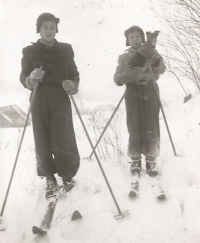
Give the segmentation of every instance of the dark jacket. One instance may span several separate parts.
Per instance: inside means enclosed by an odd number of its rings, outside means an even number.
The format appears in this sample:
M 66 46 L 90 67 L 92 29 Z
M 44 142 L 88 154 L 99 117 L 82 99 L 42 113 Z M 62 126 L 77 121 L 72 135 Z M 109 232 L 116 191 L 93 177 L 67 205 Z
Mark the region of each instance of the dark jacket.
M 49 47 L 39 41 L 36 43 L 23 49 L 22 66 L 22 70 L 20 76 L 21 83 L 26 87 L 25 80 L 35 68 L 39 68 L 41 65 L 45 73 L 38 87 L 33 101 L 32 102 L 31 111 L 35 144 L 37 161 L 37 172 L 39 176 L 46 176 L 58 173 L 59 176 L 71 179 L 77 172 L 79 167 L 80 159 L 76 142 L 72 118 L 71 102 L 69 96 L 62 86 L 62 81 L 69 79 L 79 82 L 79 74 L 74 59 L 74 54 L 70 44 L 60 43 L 55 40 L 53 46 Z
M 53 46 L 48 48 L 42 43 L 38 39 L 38 41 L 30 46 L 25 47 L 23 50 L 22 66 L 22 70 L 20 76 L 20 80 L 25 88 L 25 80 L 35 68 L 39 68 L 41 65 L 45 73 L 45 74 L 42 80 L 42 84 L 56 84 L 61 85 L 63 81 L 67 79 L 72 80 L 79 82 L 79 73 L 77 69 L 76 65 L 74 61 L 74 54 L 71 44 L 61 43 L 56 40 Z

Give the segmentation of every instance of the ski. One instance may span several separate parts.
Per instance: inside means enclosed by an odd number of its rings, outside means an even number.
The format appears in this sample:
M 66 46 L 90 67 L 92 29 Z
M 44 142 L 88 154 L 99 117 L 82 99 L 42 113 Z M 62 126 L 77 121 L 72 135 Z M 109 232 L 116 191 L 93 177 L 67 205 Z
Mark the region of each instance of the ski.
M 62 194 L 65 195 L 70 191 L 71 191 L 71 189 L 75 186 L 75 182 L 73 180 L 72 182 L 65 185 L 60 186 L 59 189 Z
M 150 177 L 148 174 L 148 177 L 150 181 L 151 187 L 152 187 L 155 194 L 155 196 L 158 200 L 163 201 L 167 199 L 165 192 L 160 182 L 160 176 L 158 175 L 154 177 Z M 142 175 L 137 173 L 138 174 L 133 174 L 133 175 L 130 188 L 129 194 L 129 198 L 135 198 L 139 196 L 140 177 Z
M 150 178 L 151 182 L 151 185 L 155 193 L 156 198 L 161 201 L 164 200 L 166 200 L 167 199 L 164 189 L 163 189 L 161 184 L 160 182 L 160 178 L 157 174 L 157 176 L 153 177 Z
M 130 198 L 134 198 L 138 196 L 139 194 L 139 182 L 140 174 L 136 173 L 138 174 L 134 174 L 132 179 L 130 188 L 129 195 Z
M 33 225 L 32 229 L 33 234 L 37 234 L 41 235 L 44 234 L 50 229 L 52 220 L 56 205 L 58 199 L 54 199 L 54 201 L 52 201 L 48 202 L 47 210 L 45 214 L 44 219 L 43 219 L 40 227 L 34 226 Z
M 48 203 L 46 212 L 42 221 L 40 227 L 36 226 L 33 226 L 32 229 L 33 234 L 42 235 L 44 235 L 51 227 L 51 225 L 54 213 L 56 206 L 58 200 L 61 195 L 65 197 L 71 189 L 75 186 L 75 182 L 73 180 L 72 183 L 69 183 L 63 186 L 59 186 L 59 196 L 57 197 L 53 197 L 48 200 L 47 199 Z M 77 210 L 73 213 L 71 221 L 72 220 L 80 219 L 82 217 L 79 211 L 78 212 Z

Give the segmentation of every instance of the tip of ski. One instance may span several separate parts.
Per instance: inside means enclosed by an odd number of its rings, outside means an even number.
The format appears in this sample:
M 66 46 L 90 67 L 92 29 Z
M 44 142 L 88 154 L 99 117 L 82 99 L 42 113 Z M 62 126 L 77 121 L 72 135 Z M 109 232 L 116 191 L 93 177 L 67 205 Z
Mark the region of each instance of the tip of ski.
M 160 192 L 157 196 L 157 199 L 160 201 L 165 201 L 167 199 L 166 195 L 164 191 Z
M 139 192 L 140 191 L 132 190 L 129 192 L 129 198 L 136 198 L 138 196 Z
M 43 235 L 47 233 L 48 229 L 42 229 L 36 226 L 33 226 L 32 229 L 33 234 L 38 235 Z

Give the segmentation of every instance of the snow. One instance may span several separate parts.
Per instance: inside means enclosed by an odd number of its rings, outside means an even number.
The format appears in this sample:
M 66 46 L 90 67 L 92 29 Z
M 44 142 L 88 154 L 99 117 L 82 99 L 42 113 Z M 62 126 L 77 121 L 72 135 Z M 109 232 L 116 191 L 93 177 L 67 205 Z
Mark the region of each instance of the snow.
M 200 142 L 199 132 L 200 128 L 200 95 L 195 89 L 192 82 L 188 80 L 182 80 L 187 93 L 192 93 L 192 98 L 186 104 L 182 103 L 185 95 L 177 80 L 166 73 L 160 77 L 159 84 L 161 99 L 173 140 L 177 155 L 175 156 L 167 133 L 162 114 L 160 114 L 161 138 L 161 154 L 158 160 L 162 186 L 166 190 L 167 200 L 162 202 L 156 201 L 150 179 L 145 173 L 145 165 L 143 160 L 143 174 L 140 185 L 140 197 L 133 200 L 128 197 L 131 179 L 129 170 L 130 164 L 126 154 L 128 135 L 126 125 L 126 117 L 124 101 L 121 105 L 103 138 L 97 150 L 98 155 L 121 211 L 129 210 L 130 214 L 117 221 L 115 217 L 118 212 L 94 155 L 89 159 L 91 148 L 74 108 L 73 115 L 77 141 L 81 157 L 81 167 L 75 178 L 76 185 L 68 194 L 66 198 L 61 195 L 56 208 L 51 229 L 45 237 L 34 236 L 31 230 L 33 225 L 39 226 L 46 206 L 44 196 L 45 180 L 38 178 L 36 172 L 34 142 L 32 130 L 32 125 L 27 127 L 11 188 L 3 217 L 7 224 L 7 229 L 0 232 L 0 243 L 30 243 L 34 242 L 85 243 L 200 243 L 200 166 L 199 162 L 200 154 L 199 146 Z M 77 65 L 80 71 L 82 79 L 79 94 L 74 96 L 77 104 L 81 111 L 82 117 L 94 144 L 113 111 L 105 108 L 116 107 L 123 93 L 125 88 L 115 86 L 112 80 L 118 56 L 126 48 L 123 33 L 125 29 L 136 23 L 145 29 L 156 29 L 154 19 L 144 19 L 144 14 L 148 14 L 145 5 L 146 1 L 136 1 L 134 9 L 130 1 L 110 1 L 112 8 L 104 0 L 93 6 L 91 1 L 60 1 L 56 3 L 52 1 L 36 1 L 27 3 L 22 0 L 16 4 L 12 1 L 4 2 L 3 28 L 8 30 L 4 36 L 2 47 L 11 45 L 12 38 L 8 38 L 7 34 L 20 23 L 19 35 L 13 36 L 18 44 L 17 50 L 13 52 L 13 44 L 11 49 L 3 49 L 3 69 L 0 86 L 0 106 L 16 104 L 27 113 L 28 109 L 30 91 L 23 89 L 19 82 L 21 50 L 24 46 L 37 39 L 34 34 L 35 20 L 40 13 L 49 11 L 60 17 L 58 40 L 71 43 L 75 51 Z M 22 133 L 22 128 L 0 128 L 0 206 L 3 202 Z M 71 221 L 71 216 L 75 210 L 79 210 L 83 218 L 76 221 Z M 18 15 L 16 9 L 20 9 L 20 14 L 29 17 L 29 21 L 25 22 Z M 135 13 L 135 18 L 131 16 L 131 11 Z M 7 61 L 12 52 L 12 60 Z M 23 30 L 27 28 L 26 36 Z
M 120 220 L 114 219 L 118 212 L 107 187 L 95 158 L 92 161 L 84 158 L 90 155 L 91 150 L 77 116 L 74 114 L 75 128 L 78 132 L 77 141 L 82 159 L 80 169 L 76 177 L 76 187 L 69 192 L 67 198 L 61 197 L 57 205 L 51 229 L 48 234 L 50 242 L 68 242 L 72 243 L 83 242 L 144 242 L 164 242 L 172 242 L 181 243 L 188 242 L 197 243 L 200 239 L 199 227 L 200 217 L 199 209 L 200 189 L 200 169 L 199 162 L 200 152 L 198 147 L 199 141 L 200 94 L 198 94 L 185 104 L 181 101 L 177 102 L 166 103 L 167 117 L 171 130 L 178 156 L 174 156 L 164 124 L 162 114 L 160 119 L 162 135 L 161 144 L 161 155 L 159 159 L 159 165 L 162 176 L 162 184 L 166 191 L 167 201 L 163 202 L 157 201 L 150 185 L 150 179 L 145 174 L 141 179 L 140 195 L 138 199 L 132 200 L 128 198 L 129 187 L 131 179 L 127 157 L 117 155 L 109 146 L 109 153 L 112 158 L 100 159 L 120 208 L 122 212 L 129 210 L 130 215 Z M 36 176 L 35 159 L 32 129 L 30 125 L 27 129 L 4 215 L 8 226 L 6 230 L 1 232 L 0 236 L 1 242 L 10 243 L 19 242 L 30 243 L 37 239 L 32 234 L 31 229 L 33 225 L 39 225 L 46 205 L 44 195 L 45 181 Z M 9 129 L 1 129 L 1 136 L 2 140 L 0 154 L 1 158 L 0 167 L 1 188 L 0 192 L 2 204 L 17 149 L 22 128 Z M 120 133 L 122 134 L 121 149 L 126 155 L 127 135 L 125 121 L 124 103 L 118 115 L 122 116 L 121 121 Z M 79 210 L 84 218 L 77 221 L 71 221 L 72 212 Z M 118 119 L 112 121 L 117 126 Z M 185 113 L 187 114 L 187 128 L 186 126 Z M 88 127 L 90 135 L 93 129 Z M 111 135 L 111 129 L 107 131 Z M 82 114 L 84 120 L 86 115 Z M 47 239 L 42 238 L 40 242 Z M 110 117 L 110 112 L 106 117 Z M 99 112 L 103 114 L 104 110 Z

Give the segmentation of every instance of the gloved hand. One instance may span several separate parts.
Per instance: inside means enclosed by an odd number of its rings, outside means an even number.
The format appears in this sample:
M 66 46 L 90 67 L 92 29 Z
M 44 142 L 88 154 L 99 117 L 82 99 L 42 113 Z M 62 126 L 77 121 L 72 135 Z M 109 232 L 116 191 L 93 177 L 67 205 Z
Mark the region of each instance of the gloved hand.
M 141 80 L 150 80 L 152 77 L 151 73 L 149 72 L 151 71 L 146 71 L 148 72 L 144 72 L 141 76 Z
M 157 52 L 155 49 L 156 48 L 149 43 L 145 42 L 142 46 L 137 49 L 137 52 L 147 59 L 147 60 L 151 60 Z
M 73 95 L 77 93 L 78 91 L 78 83 L 74 82 L 76 81 L 70 80 L 64 80 L 66 81 L 62 81 L 62 86 L 65 91 L 70 95 Z
M 129 83 L 133 83 L 138 81 L 142 78 L 142 74 L 144 71 L 142 67 L 135 67 L 134 70 L 129 70 L 128 68 L 121 74 L 116 77 L 116 83 L 119 85 L 121 85 Z
M 42 67 L 38 68 L 37 68 L 32 71 L 29 76 L 28 78 L 27 76 L 25 83 L 27 88 L 30 89 L 34 89 L 34 85 L 35 86 L 37 82 L 41 82 L 43 77 L 45 73 L 44 69 L 43 71 L 42 68 Z
M 144 85 L 148 84 L 149 81 L 147 80 L 140 80 L 136 82 L 136 85 Z
M 125 84 L 128 83 L 132 83 L 138 81 L 140 78 L 140 74 L 139 70 L 134 70 L 130 71 L 124 72 L 122 78 Z
M 34 89 L 35 84 L 39 81 L 38 80 L 34 80 L 32 79 L 31 81 L 30 77 L 27 77 L 25 82 L 26 88 L 31 89 L 31 90 Z
M 31 72 L 29 77 L 31 78 L 29 79 L 41 80 L 43 77 L 45 73 L 45 71 L 41 69 L 43 68 L 41 67 L 39 68 L 34 69 L 32 72 Z

